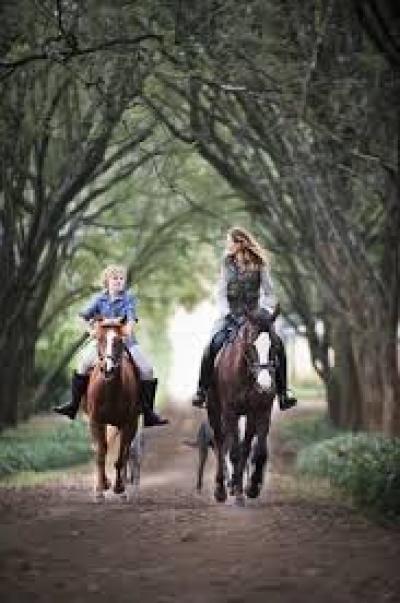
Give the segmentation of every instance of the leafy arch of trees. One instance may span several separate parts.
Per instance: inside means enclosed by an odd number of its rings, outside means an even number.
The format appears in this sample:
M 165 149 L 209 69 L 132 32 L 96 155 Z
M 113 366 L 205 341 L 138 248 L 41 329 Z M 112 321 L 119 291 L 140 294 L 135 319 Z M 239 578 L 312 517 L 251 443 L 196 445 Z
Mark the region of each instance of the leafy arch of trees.
M 399 124 L 397 101 L 399 91 L 398 60 L 399 13 L 393 1 L 358 0 L 320 3 L 310 0 L 304 3 L 253 0 L 249 2 L 207 0 L 201 3 L 175 2 L 115 3 L 89 4 L 78 8 L 67 2 L 45 2 L 33 33 L 15 22 L 15 9 L 5 11 L 14 34 L 3 40 L 4 57 L 0 65 L 9 93 L 4 97 L 9 109 L 1 129 L 25 144 L 12 148 L 10 167 L 2 170 L 3 216 L 11 227 L 3 230 L 2 265 L 11 275 L 14 258 L 35 258 L 35 267 L 48 263 L 55 266 L 71 251 L 71 221 L 61 225 L 40 248 L 36 240 L 16 255 L 9 244 L 30 221 L 29 206 L 36 208 L 39 222 L 54 214 L 36 199 L 69 199 L 65 206 L 74 219 L 87 221 L 97 196 L 108 193 L 119 180 L 126 179 L 152 157 L 171 153 L 157 124 L 200 154 L 240 196 L 276 260 L 276 273 L 286 296 L 287 307 L 305 324 L 315 367 L 326 384 L 330 415 L 336 424 L 399 435 L 400 429 L 398 354 L 400 216 L 398 154 Z M 43 287 L 40 309 L 53 284 L 57 268 L 45 286 L 41 271 L 23 275 L 15 304 L 0 307 L 7 317 L 26 307 L 27 280 L 35 294 Z M 41 118 L 38 129 L 11 114 L 32 96 L 32 82 L 38 83 Z M 27 343 L 21 334 L 16 347 L 18 358 L 30 348 L 26 364 L 28 376 L 36 339 Z M 58 144 L 63 153 L 54 155 L 43 162 L 44 153 Z M 76 148 L 87 161 L 76 162 Z M 9 161 L 9 150 L 3 153 L 3 166 Z M 5 384 L 2 396 L 9 397 L 10 386 Z M 148 157 L 142 146 L 149 140 Z M 322 335 L 315 326 L 324 323 Z M 97 103 L 89 104 L 93 93 Z

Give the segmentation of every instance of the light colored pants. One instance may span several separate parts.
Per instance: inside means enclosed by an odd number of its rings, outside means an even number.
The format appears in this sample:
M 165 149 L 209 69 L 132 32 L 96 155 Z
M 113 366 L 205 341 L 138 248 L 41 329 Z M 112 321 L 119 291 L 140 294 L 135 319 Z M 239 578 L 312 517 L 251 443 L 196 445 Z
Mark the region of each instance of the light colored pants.
M 78 356 L 77 363 L 77 373 L 82 375 L 87 374 L 90 369 L 94 366 L 97 360 L 97 343 L 95 339 L 90 339 L 88 343 L 84 346 Z M 139 371 L 140 378 L 143 380 L 149 380 L 153 379 L 153 368 L 141 350 L 139 345 L 136 343 L 127 343 L 127 348 Z

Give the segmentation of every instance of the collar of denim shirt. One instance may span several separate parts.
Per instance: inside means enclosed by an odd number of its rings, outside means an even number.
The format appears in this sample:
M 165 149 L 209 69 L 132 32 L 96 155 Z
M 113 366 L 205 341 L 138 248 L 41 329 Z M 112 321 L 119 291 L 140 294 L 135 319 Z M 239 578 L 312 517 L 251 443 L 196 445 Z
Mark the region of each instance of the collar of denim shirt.
M 106 301 L 113 302 L 120 299 L 124 299 L 125 298 L 127 294 L 126 290 L 123 291 L 114 297 L 112 299 L 108 291 L 105 291 L 101 294 L 100 299 Z

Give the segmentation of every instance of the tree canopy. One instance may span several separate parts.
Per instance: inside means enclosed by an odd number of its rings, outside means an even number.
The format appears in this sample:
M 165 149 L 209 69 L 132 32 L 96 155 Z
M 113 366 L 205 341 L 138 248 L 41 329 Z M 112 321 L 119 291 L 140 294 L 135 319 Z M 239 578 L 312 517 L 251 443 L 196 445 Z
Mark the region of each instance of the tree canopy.
M 398 56 L 399 12 L 396 3 L 355 0 L 351 2 L 232 1 L 99 2 L 73 3 L 66 1 L 20 2 L 3 5 L 0 74 L 3 89 L 1 121 L 1 273 L 6 283 L 0 301 L 1 314 L 7 318 L 0 342 L 2 422 L 13 422 L 18 416 L 18 400 L 31 387 L 38 341 L 60 318 L 70 305 L 87 295 L 99 264 L 112 258 L 127 260 L 133 285 L 139 283 L 150 312 L 170 311 L 178 299 L 192 303 L 199 299 L 215 265 L 212 250 L 216 235 L 241 212 L 273 255 L 274 275 L 284 296 L 285 311 L 305 326 L 315 367 L 326 385 L 331 418 L 338 424 L 395 434 L 400 432 L 398 356 L 400 216 L 398 155 L 399 123 L 397 104 L 399 92 Z

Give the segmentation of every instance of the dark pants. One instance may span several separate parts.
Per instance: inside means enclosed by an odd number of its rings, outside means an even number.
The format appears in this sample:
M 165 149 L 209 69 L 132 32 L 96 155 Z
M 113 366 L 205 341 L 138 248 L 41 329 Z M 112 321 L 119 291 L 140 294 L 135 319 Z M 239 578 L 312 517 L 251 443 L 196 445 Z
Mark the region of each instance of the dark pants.
M 200 370 L 199 384 L 199 389 L 207 391 L 211 383 L 215 359 L 218 353 L 225 343 L 242 324 L 242 319 L 238 319 L 228 315 L 221 323 L 220 327 L 213 335 L 209 344 L 205 349 L 202 358 Z M 273 349 L 276 356 L 277 364 L 276 380 L 277 394 L 280 395 L 286 393 L 287 383 L 287 366 L 286 355 L 283 343 L 281 339 L 277 334 L 272 326 L 268 331 L 270 335 Z

